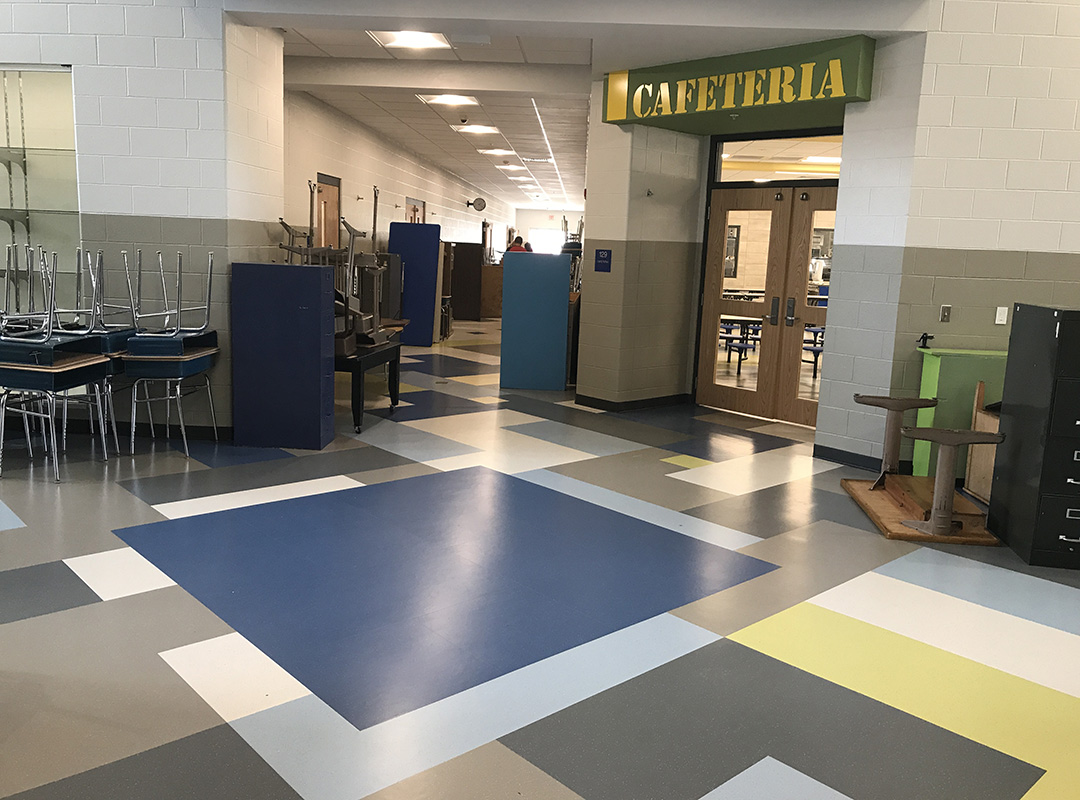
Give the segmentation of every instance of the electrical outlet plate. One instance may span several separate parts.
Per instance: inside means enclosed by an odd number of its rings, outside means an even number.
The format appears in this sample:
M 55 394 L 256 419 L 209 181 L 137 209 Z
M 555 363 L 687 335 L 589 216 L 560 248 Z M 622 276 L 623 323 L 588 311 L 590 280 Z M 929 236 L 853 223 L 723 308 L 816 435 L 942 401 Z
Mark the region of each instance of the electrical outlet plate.
M 951 317 L 951 305 L 941 305 L 940 310 L 939 321 L 943 323 L 949 322 Z
M 996 307 L 995 324 L 1000 325 L 1005 325 L 1008 321 L 1008 307 Z

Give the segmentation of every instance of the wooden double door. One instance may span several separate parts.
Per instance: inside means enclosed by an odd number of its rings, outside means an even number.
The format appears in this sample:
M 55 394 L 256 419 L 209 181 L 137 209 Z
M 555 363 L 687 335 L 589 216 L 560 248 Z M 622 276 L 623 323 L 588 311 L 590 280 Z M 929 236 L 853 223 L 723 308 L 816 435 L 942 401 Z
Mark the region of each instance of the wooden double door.
M 712 190 L 698 368 L 697 403 L 807 425 L 815 425 L 824 354 L 836 197 L 836 187 L 771 186 Z

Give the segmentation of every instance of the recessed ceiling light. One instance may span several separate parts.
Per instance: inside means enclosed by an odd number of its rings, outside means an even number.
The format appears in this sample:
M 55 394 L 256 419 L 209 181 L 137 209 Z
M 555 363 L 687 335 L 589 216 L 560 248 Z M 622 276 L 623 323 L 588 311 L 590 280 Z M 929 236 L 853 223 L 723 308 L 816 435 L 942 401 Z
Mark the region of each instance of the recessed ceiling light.
M 426 95 L 417 94 L 417 98 L 427 104 L 434 104 L 451 106 L 480 105 L 475 97 L 452 94 Z
M 521 157 L 522 162 L 537 163 L 554 163 L 554 158 L 539 158 Z
M 516 154 L 514 150 L 502 148 L 495 148 L 493 149 L 479 149 L 478 152 L 485 155 L 502 156 L 508 156 Z
M 462 133 L 481 134 L 495 134 L 499 133 L 498 128 L 491 126 L 475 124 L 465 124 L 461 125 L 450 125 L 454 130 Z
M 540 186 L 533 184 L 523 184 L 518 187 L 524 190 L 530 190 L 534 191 L 536 190 L 540 190 Z
M 508 176 L 508 179 L 512 181 L 523 182 L 530 182 L 534 179 L 528 176 Z
M 527 169 L 523 166 L 519 165 L 496 165 L 496 168 L 503 170 L 510 171 L 521 171 Z
M 385 48 L 434 49 L 450 49 L 451 45 L 444 35 L 437 33 L 432 33 L 416 31 L 368 31 L 369 35 Z
M 831 164 L 840 164 L 842 160 L 841 157 L 823 156 L 809 156 L 801 159 L 802 163 Z
M 758 178 L 753 180 L 753 182 L 758 183 L 764 183 L 771 182 L 771 179 L 767 178 Z

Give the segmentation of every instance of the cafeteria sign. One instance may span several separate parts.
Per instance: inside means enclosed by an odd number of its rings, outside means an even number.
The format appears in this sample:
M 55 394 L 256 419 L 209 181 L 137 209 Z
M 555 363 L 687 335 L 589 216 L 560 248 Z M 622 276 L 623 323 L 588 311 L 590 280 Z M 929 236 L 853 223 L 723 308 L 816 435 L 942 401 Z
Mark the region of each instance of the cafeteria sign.
M 861 35 L 832 40 L 606 74 L 605 81 L 604 122 L 616 124 L 642 124 L 699 134 L 758 132 L 842 125 L 844 104 L 869 100 L 875 40 Z

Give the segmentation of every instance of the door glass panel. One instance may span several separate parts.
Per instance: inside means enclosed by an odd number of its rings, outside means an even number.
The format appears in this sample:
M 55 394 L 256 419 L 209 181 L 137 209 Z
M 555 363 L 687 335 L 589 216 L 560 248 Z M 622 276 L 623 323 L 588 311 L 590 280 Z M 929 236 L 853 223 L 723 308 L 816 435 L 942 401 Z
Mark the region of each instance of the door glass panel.
M 761 305 L 764 299 L 769 258 L 773 212 L 769 210 L 730 210 L 727 216 L 727 236 L 724 256 L 723 299 L 726 310 L 719 317 L 717 358 L 715 380 L 717 384 L 757 392 L 762 332 Z
M 816 210 L 813 215 L 810 257 L 806 272 L 807 306 L 826 310 L 828 302 L 835 221 L 835 210 Z M 807 323 L 804 328 L 798 396 L 804 399 L 818 401 L 825 336 L 825 321 Z
M 728 212 L 727 227 L 727 238 L 724 257 L 723 299 L 741 301 L 761 301 L 765 291 L 772 221 L 772 212 L 768 210 L 733 210 Z

